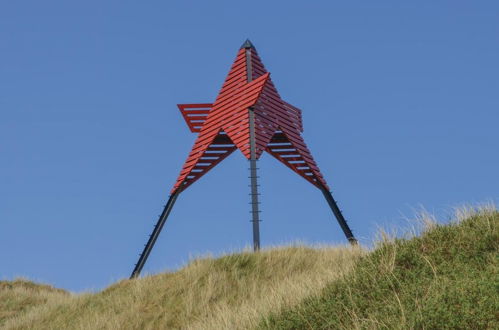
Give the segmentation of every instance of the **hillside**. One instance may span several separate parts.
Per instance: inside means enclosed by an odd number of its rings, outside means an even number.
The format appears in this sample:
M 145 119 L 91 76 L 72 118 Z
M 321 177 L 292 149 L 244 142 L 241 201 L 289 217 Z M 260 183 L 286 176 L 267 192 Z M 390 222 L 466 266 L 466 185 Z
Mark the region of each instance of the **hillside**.
M 79 328 L 90 329 L 104 328 L 108 329 L 127 328 L 131 329 L 154 328 L 190 328 L 194 329 L 247 328 L 257 325 L 261 316 L 271 310 L 277 310 L 283 306 L 292 306 L 312 292 L 320 290 L 330 281 L 338 278 L 350 270 L 362 252 L 360 249 L 344 248 L 322 248 L 314 249 L 300 246 L 265 250 L 256 254 L 249 252 L 230 255 L 215 259 L 209 258 L 195 260 L 177 272 L 144 277 L 138 280 L 123 280 L 99 293 L 67 296 L 63 294 L 56 299 L 35 299 L 27 301 L 7 286 L 3 287 L 0 297 L 10 297 L 9 310 L 21 312 L 18 317 L 13 317 L 12 312 L 0 319 L 0 326 L 10 329 L 33 327 L 39 329 Z M 33 297 L 43 295 L 33 290 Z M 10 282 L 16 288 L 16 282 Z
M 410 239 L 399 239 L 381 244 L 376 250 L 360 260 L 349 275 L 339 280 L 332 281 L 319 295 L 305 299 L 302 303 L 264 318 L 260 324 L 261 329 L 354 329 L 377 328 L 404 329 L 499 329 L 499 279 L 498 275 L 499 213 L 495 211 L 483 211 L 479 214 L 469 215 L 458 223 L 442 226 L 431 225 L 428 230 L 418 237 Z
M 153 329 L 157 328 L 184 329 L 237 329 L 260 328 L 268 329 L 403 328 L 499 328 L 498 272 L 499 212 L 484 210 L 474 214 L 469 213 L 449 225 L 429 224 L 420 235 L 411 238 L 382 241 L 371 253 L 359 248 L 341 247 L 312 248 L 300 246 L 270 249 L 257 253 L 246 252 L 215 258 L 196 259 L 179 271 L 144 277 L 137 280 L 123 280 L 98 293 L 74 294 L 24 280 L 0 281 L 0 327 L 7 329 L 58 329 L 62 328 L 101 329 Z
M 8 319 L 18 315 L 25 313 L 32 308 L 44 305 L 54 301 L 59 301 L 69 296 L 67 292 L 63 290 L 57 289 L 47 285 L 37 284 L 23 279 L 19 279 L 14 281 L 0 281 L 0 326 Z

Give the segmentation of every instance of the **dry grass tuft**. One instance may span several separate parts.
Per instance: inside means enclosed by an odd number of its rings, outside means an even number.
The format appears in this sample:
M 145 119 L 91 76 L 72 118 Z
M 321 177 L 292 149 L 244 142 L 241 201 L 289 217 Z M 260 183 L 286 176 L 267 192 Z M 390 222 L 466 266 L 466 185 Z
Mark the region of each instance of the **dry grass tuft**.
M 25 313 L 34 308 L 57 301 L 63 300 L 69 297 L 69 293 L 63 290 L 54 288 L 52 286 L 34 283 L 25 279 L 19 278 L 12 281 L 0 281 L 0 326 L 4 325 L 7 320 L 17 315 Z

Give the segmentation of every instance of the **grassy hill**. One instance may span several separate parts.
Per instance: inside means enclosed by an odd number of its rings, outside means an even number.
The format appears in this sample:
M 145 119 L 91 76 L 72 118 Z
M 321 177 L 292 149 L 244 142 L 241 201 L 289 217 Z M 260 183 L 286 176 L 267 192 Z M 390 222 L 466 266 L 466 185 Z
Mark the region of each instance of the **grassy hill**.
M 18 316 L 10 312 L 0 322 L 6 328 L 25 328 L 48 329 L 73 328 L 96 329 L 190 328 L 195 329 L 246 328 L 256 326 L 262 315 L 271 310 L 275 310 L 298 303 L 310 293 L 324 288 L 327 283 L 348 273 L 362 253 L 362 249 L 342 248 L 322 248 L 290 247 L 272 249 L 255 254 L 250 252 L 231 255 L 215 259 L 208 258 L 196 260 L 177 272 L 144 277 L 138 280 L 123 280 L 99 293 L 92 294 L 70 295 L 57 292 L 58 296 L 47 299 L 24 299 L 31 294 L 35 297 L 43 296 L 44 286 L 39 286 L 39 293 L 33 283 L 28 292 L 19 288 L 25 282 L 9 282 L 1 287 L 0 296 L 1 301 L 9 301 L 7 310 L 18 312 Z
M 360 248 L 340 247 L 309 248 L 300 246 L 270 249 L 257 253 L 246 252 L 215 258 L 196 259 L 177 272 L 149 276 L 136 280 L 123 280 L 98 293 L 77 295 L 24 280 L 0 281 L 0 328 L 13 329 L 53 329 L 70 328 L 93 329 L 179 329 L 285 329 L 422 328 L 431 329 L 449 328 L 456 329 L 499 328 L 499 280 L 498 276 L 499 212 L 492 210 L 483 210 L 474 214 L 469 213 L 449 225 L 429 224 L 420 235 L 411 238 L 382 241 L 371 253 Z
M 66 291 L 54 288 L 47 285 L 37 284 L 23 279 L 19 279 L 14 281 L 0 281 L 0 326 L 2 326 L 7 319 L 22 315 L 30 309 L 38 306 L 42 306 L 51 302 L 58 301 L 65 298 L 70 295 Z
M 354 329 L 377 328 L 402 329 L 499 329 L 499 279 L 498 275 L 499 213 L 494 211 L 485 211 L 474 215 L 470 214 L 458 223 L 442 226 L 432 225 L 418 237 L 410 239 L 399 239 L 381 244 L 377 249 L 361 259 L 349 275 L 331 282 L 320 294 L 307 298 L 298 305 L 280 311 L 264 318 L 260 324 L 260 328 L 273 329 Z

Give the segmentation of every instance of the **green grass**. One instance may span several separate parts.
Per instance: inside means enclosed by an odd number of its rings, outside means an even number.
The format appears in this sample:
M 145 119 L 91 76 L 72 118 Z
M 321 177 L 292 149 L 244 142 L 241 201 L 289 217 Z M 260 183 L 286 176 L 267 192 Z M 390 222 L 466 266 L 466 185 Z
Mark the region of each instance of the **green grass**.
M 298 305 L 263 317 L 259 327 L 263 329 L 368 329 L 372 328 L 405 329 L 499 329 L 499 280 L 498 276 L 499 212 L 489 211 L 473 215 L 457 223 L 449 225 L 435 225 L 418 237 L 384 242 L 374 251 L 361 259 L 350 274 L 332 282 L 320 293 L 306 299 Z

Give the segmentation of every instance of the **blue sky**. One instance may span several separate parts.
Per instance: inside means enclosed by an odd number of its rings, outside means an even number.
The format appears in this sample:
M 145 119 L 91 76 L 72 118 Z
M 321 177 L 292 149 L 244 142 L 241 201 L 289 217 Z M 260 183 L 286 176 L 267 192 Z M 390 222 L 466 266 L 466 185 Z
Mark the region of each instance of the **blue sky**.
M 241 43 L 250 37 L 284 99 L 303 109 L 304 137 L 356 236 L 366 245 L 373 241 L 378 227 L 407 227 L 407 220 L 421 204 L 445 221 L 452 206 L 499 199 L 499 5 L 494 1 L 313 1 L 248 1 L 83 1 L 5 1 L 0 4 L 0 280 L 23 276 L 75 291 L 98 289 L 129 275 L 194 141 L 175 104 L 213 102 Z M 151 273 L 177 268 L 195 255 L 240 249 L 251 244 L 248 163 L 238 151 L 189 188 L 180 197 L 143 271 Z M 345 240 L 320 191 L 266 154 L 260 160 L 262 214 L 261 235 L 264 246 L 299 240 L 311 243 L 345 244 Z

